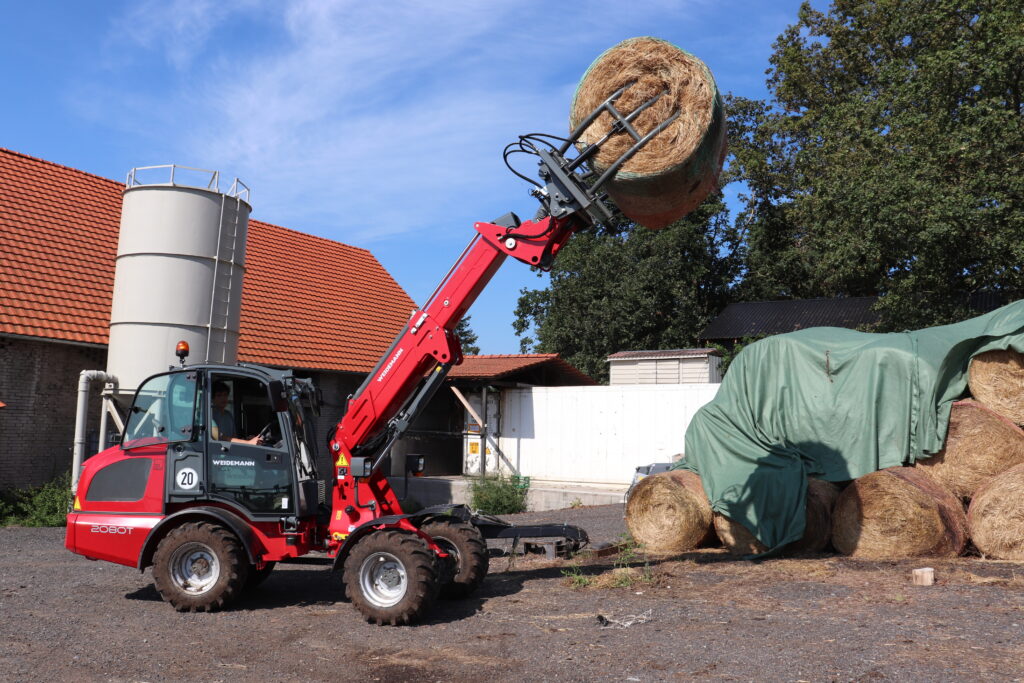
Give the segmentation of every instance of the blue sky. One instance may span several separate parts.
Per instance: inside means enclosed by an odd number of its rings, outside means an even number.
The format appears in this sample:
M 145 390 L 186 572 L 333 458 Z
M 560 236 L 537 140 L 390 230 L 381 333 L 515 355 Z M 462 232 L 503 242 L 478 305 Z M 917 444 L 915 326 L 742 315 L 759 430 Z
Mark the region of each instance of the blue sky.
M 628 37 L 654 34 L 699 55 L 710 66 L 722 91 L 761 98 L 773 40 L 796 19 L 797 1 L 633 0 L 574 2 L 507 1 L 363 2 L 316 0 L 145 0 L 92 2 L 5 3 L 5 37 L 0 43 L 0 78 L 4 85 L 4 104 L 0 108 L 0 146 L 118 180 L 134 166 L 174 163 L 221 171 L 222 177 L 242 179 L 252 190 L 253 217 L 371 250 L 413 299 L 421 304 L 473 236 L 472 223 L 514 211 L 529 218 L 537 207 L 526 185 L 503 167 L 501 149 L 521 133 L 565 133 L 570 100 L 578 79 L 598 53 Z M 519 344 L 510 326 L 519 290 L 545 284 L 524 265 L 509 259 L 470 312 L 484 353 L 517 353 Z M 308 268 L 331 269 L 331 263 L 313 263 Z

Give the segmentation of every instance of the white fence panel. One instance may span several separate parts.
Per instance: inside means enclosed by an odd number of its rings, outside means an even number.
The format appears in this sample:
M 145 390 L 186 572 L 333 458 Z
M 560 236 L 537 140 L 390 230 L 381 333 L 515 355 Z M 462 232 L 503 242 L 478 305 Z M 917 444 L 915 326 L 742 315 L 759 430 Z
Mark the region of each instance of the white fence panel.
M 628 483 L 638 465 L 671 461 L 673 455 L 683 452 L 685 432 L 695 412 L 714 397 L 720 384 L 628 385 L 585 387 L 537 387 L 505 390 L 502 411 L 502 434 L 498 443 L 506 458 L 524 475 L 539 479 L 592 483 Z

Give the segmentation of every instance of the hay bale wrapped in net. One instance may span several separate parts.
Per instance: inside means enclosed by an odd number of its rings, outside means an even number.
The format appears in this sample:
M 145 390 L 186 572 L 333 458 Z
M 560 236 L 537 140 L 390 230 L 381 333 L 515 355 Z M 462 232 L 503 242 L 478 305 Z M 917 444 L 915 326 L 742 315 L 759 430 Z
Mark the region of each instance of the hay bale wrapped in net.
M 915 462 L 915 467 L 925 471 L 956 496 L 960 498 L 970 498 L 979 487 L 992 477 L 1024 462 L 1024 432 L 1012 422 L 976 401 L 967 400 L 954 403 L 951 411 L 949 427 L 945 445 L 941 451 L 932 457 Z
M 968 382 L 971 395 L 987 407 L 1018 424 L 1024 424 L 1024 355 L 1011 349 L 990 351 L 973 356 L 969 367 Z
M 821 552 L 828 547 L 832 530 L 832 511 L 839 494 L 839 489 L 835 484 L 816 479 L 808 479 L 808 485 L 806 505 L 806 523 L 804 535 L 800 540 L 788 544 L 783 551 L 786 555 L 809 554 Z M 769 549 L 758 541 L 744 525 L 720 513 L 715 512 L 713 521 L 715 532 L 725 548 L 733 555 L 744 555 L 764 553 Z
M 840 553 L 868 559 L 884 559 L 923 556 L 955 556 L 962 553 L 967 541 L 966 515 L 960 501 L 923 471 L 910 467 L 893 467 L 874 472 L 855 480 L 840 494 L 833 512 L 832 544 Z
M 668 92 L 634 120 L 633 126 L 640 135 L 645 135 L 678 110 L 680 115 L 625 164 L 607 186 L 608 193 L 625 215 L 648 228 L 659 229 L 695 209 L 716 186 L 726 152 L 726 126 L 724 105 L 711 72 L 700 59 L 665 41 L 650 37 L 639 37 L 626 40 L 604 52 L 589 68 L 579 83 L 571 108 L 570 123 L 573 129 L 619 88 L 633 82 L 615 104 L 622 115 L 628 115 L 642 103 L 663 91 Z M 605 170 L 635 143 L 627 133 L 618 133 L 607 141 L 599 151 L 595 163 L 596 169 Z M 613 123 L 612 117 L 605 112 L 583 133 L 582 142 L 590 144 L 605 136 Z
M 634 540 L 643 545 L 647 551 L 655 553 L 667 553 L 687 551 L 713 540 L 712 521 L 712 511 L 698 475 L 687 470 L 673 470 L 645 477 L 632 490 L 626 504 L 626 521 L 627 527 Z
M 972 541 L 979 551 L 986 557 L 1008 560 L 1024 560 L 1024 465 L 1019 465 L 992 478 L 975 493 L 969 508 L 967 518 Z

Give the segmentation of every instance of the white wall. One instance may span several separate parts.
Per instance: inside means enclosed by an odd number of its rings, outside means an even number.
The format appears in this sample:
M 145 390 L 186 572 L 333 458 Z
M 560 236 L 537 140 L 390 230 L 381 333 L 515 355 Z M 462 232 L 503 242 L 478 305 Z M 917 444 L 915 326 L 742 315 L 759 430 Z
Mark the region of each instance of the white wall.
M 630 483 L 636 466 L 671 461 L 673 455 L 683 452 L 685 431 L 695 412 L 715 396 L 719 384 L 696 384 L 595 386 L 589 387 L 538 387 L 503 390 L 502 432 L 498 442 L 501 452 L 522 475 L 540 479 L 593 483 Z

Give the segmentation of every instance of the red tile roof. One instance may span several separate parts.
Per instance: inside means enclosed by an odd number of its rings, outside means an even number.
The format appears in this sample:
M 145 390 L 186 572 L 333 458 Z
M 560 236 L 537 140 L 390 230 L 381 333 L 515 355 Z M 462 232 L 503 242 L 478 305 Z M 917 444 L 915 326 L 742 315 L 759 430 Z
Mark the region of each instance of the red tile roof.
M 105 346 L 107 340 L 123 184 L 0 147 L 0 334 L 14 334 Z M 291 367 L 361 372 L 370 371 L 407 319 L 415 304 L 369 251 L 250 219 L 238 360 Z
M 556 354 L 520 354 L 516 355 L 492 355 L 466 356 L 463 363 L 450 371 L 448 377 L 454 379 L 485 381 L 493 381 L 501 379 L 515 379 L 515 375 L 537 371 L 544 373 L 553 381 L 544 383 L 557 384 L 590 385 L 596 384 L 594 379 L 583 373 Z

